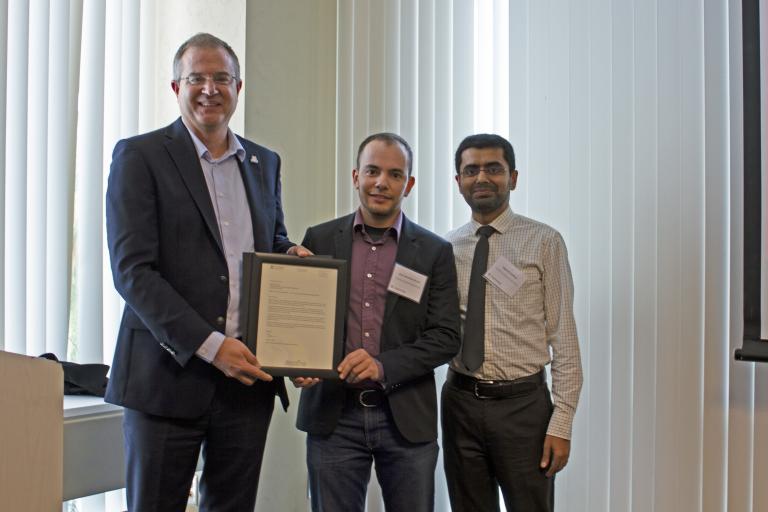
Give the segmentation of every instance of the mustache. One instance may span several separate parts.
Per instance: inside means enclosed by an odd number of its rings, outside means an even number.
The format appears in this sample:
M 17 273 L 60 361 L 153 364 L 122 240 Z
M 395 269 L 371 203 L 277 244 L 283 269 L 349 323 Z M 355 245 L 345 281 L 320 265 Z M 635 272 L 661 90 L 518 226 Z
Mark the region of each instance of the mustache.
M 497 192 L 499 188 L 495 185 L 491 183 L 482 183 L 484 184 L 479 184 L 473 185 L 471 189 L 471 193 L 477 192 L 480 191 L 486 191 Z

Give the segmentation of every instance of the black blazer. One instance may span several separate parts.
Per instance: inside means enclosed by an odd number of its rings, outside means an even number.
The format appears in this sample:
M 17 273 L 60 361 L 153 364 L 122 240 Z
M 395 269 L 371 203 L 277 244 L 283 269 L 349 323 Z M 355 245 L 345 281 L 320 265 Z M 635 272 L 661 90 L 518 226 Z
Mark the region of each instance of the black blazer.
M 452 247 L 448 242 L 404 217 L 397 250 L 396 262 L 429 277 L 420 305 L 392 293 L 387 295 L 381 340 L 381 352 L 378 358 L 384 369 L 388 399 L 395 423 L 401 434 L 410 442 L 425 442 L 437 439 L 437 408 L 434 369 L 450 360 L 459 351 L 459 312 L 456 275 Z M 343 382 L 326 380 L 310 388 L 302 390 L 297 421 L 298 428 L 312 434 L 327 435 L 334 430 L 342 411 L 345 395 Z M 351 254 L 354 213 L 308 229 L 302 245 L 319 255 L 330 255 L 336 258 L 350 260 Z
M 212 399 L 219 370 L 194 355 L 211 331 L 223 331 L 228 299 L 229 276 L 216 219 L 203 173 L 190 135 L 180 118 L 168 127 L 118 142 L 114 150 L 106 198 L 107 237 L 114 283 L 126 305 L 119 330 L 106 401 L 156 415 L 185 418 L 196 417 L 205 411 Z M 250 207 L 256 251 L 285 252 L 293 244 L 287 239 L 281 203 L 279 155 L 267 149 L 239 137 L 246 152 L 245 160 L 240 166 Z

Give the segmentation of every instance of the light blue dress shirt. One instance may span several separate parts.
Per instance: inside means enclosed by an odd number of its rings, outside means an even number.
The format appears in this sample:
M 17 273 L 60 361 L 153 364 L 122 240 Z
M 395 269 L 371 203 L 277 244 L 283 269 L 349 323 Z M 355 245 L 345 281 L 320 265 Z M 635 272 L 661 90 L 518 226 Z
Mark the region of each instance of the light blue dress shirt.
M 214 210 L 228 267 L 229 298 L 224 333 L 213 331 L 195 353 L 209 363 L 213 361 L 226 336 L 238 338 L 242 335 L 240 328 L 240 305 L 242 258 L 243 252 L 254 252 L 253 230 L 248 200 L 237 159 L 242 162 L 246 155 L 245 150 L 238 139 L 230 129 L 228 133 L 228 148 L 222 157 L 214 159 L 205 145 L 187 125 L 198 155 Z

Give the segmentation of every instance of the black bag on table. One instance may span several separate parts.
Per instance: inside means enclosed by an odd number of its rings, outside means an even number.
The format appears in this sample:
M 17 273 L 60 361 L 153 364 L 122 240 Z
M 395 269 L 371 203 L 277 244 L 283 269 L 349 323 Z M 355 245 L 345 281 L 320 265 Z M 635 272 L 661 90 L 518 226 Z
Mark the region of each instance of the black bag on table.
M 59 362 L 62 366 L 64 375 L 64 395 L 91 395 L 104 397 L 108 380 L 106 376 L 110 366 L 103 364 L 81 364 L 63 361 L 59 361 L 57 357 L 51 353 L 46 353 L 39 357 Z

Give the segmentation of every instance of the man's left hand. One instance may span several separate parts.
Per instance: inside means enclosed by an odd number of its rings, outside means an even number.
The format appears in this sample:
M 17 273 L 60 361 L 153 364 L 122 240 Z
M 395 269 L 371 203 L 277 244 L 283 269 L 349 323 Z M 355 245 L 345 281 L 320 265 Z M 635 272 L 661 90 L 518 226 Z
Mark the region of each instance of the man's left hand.
M 547 469 L 546 476 L 551 477 L 564 468 L 568 461 L 570 450 L 570 441 L 562 438 L 546 434 L 545 438 L 542 458 L 540 464 L 542 470 Z
M 287 250 L 286 254 L 293 255 L 301 257 L 305 257 L 314 255 L 314 253 L 308 249 L 300 245 L 296 245 L 291 247 Z
M 361 348 L 350 353 L 342 360 L 337 369 L 339 371 L 341 379 L 353 384 L 368 379 L 375 381 L 381 380 L 381 376 L 379 371 L 379 367 L 374 358 L 367 352 Z

